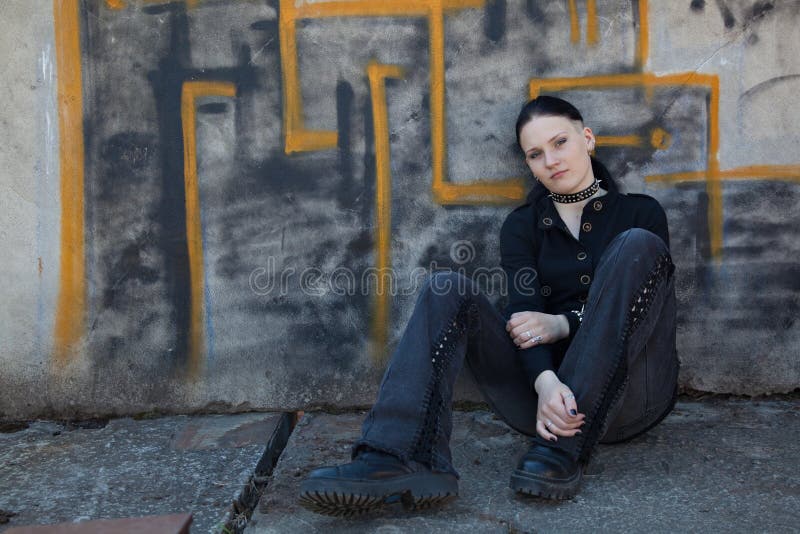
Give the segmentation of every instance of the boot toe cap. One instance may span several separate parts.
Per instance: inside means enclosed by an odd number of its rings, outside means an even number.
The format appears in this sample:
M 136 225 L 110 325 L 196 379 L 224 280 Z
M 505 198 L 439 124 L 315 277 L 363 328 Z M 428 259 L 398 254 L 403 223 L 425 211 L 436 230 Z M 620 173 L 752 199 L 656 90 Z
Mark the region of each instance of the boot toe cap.
M 540 445 L 533 445 L 520 459 L 517 468 L 520 471 L 541 477 L 557 479 L 572 477 L 579 468 L 578 462 L 574 460 L 566 453 L 560 450 Z
M 337 465 L 332 467 L 323 467 L 317 468 L 308 473 L 307 479 L 334 478 L 340 476 L 340 469 Z

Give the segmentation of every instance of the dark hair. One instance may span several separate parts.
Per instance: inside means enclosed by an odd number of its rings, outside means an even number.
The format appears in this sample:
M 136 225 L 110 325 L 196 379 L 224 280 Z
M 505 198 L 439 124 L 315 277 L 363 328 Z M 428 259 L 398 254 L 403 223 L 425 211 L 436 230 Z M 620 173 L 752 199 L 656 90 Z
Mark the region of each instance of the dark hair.
M 516 134 L 517 144 L 521 149 L 520 138 L 520 133 L 523 127 L 536 117 L 545 116 L 556 116 L 583 123 L 583 118 L 579 110 L 566 100 L 556 97 L 545 95 L 541 95 L 529 101 L 522 107 L 516 122 Z M 596 178 L 600 180 L 603 188 L 609 191 L 618 191 L 616 184 L 607 168 L 598 160 L 594 156 L 590 156 L 593 172 Z M 532 202 L 550 192 L 538 181 L 527 197 L 527 202 Z
M 545 95 L 541 95 L 526 103 L 521 110 L 516 121 L 516 133 L 517 145 L 521 147 L 520 140 L 520 133 L 523 127 L 529 122 L 536 117 L 543 116 L 558 116 L 583 123 L 583 117 L 577 108 L 565 100 L 556 97 Z

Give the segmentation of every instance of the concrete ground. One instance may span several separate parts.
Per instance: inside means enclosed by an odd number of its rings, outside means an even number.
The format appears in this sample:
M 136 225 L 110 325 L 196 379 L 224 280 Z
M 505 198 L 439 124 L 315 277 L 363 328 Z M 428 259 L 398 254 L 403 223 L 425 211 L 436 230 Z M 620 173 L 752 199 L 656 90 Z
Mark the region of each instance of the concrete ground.
M 349 446 L 357 436 L 363 414 L 332 415 L 307 413 L 297 425 L 245 532 L 252 534 L 308 532 L 342 533 L 349 532 L 469 532 L 473 534 L 491 532 L 797 532 L 800 527 L 800 401 L 713 400 L 707 401 L 679 401 L 674 411 L 658 427 L 625 444 L 601 446 L 584 479 L 582 491 L 574 499 L 558 503 L 514 494 L 507 485 L 517 456 L 526 449 L 526 440 L 485 411 L 455 413 L 452 446 L 455 466 L 461 474 L 459 500 L 438 510 L 407 514 L 399 505 L 362 519 L 339 519 L 313 514 L 296 503 L 300 481 L 312 467 L 347 462 Z
M 220 533 L 235 500 L 243 504 L 242 496 L 254 481 L 268 484 L 262 496 L 251 490 L 249 504 L 255 509 L 244 531 L 249 534 L 312 532 L 472 532 L 797 532 L 800 525 L 800 400 L 713 400 L 699 401 L 680 400 L 672 414 L 650 432 L 625 444 L 600 446 L 577 498 L 559 503 L 515 495 L 508 487 L 508 478 L 518 456 L 526 447 L 526 440 L 485 411 L 455 412 L 452 445 L 455 465 L 461 474 L 461 498 L 443 508 L 408 514 L 399 505 L 362 519 L 346 520 L 317 515 L 300 507 L 296 501 L 300 480 L 313 466 L 347 461 L 350 444 L 356 439 L 363 414 L 306 414 L 296 426 L 284 450 L 277 435 L 289 416 L 262 413 L 168 417 L 144 420 L 125 418 L 96 423 L 66 424 L 37 421 L 22 429 L 0 426 L 0 532 L 12 526 L 189 512 L 194 515 L 191 533 Z M 280 457 L 271 478 L 250 477 L 268 471 L 276 454 Z
M 43 524 L 190 512 L 194 515 L 190 532 L 219 533 L 233 503 L 242 492 L 265 451 L 269 439 L 281 419 L 280 414 L 246 413 L 233 415 L 181 416 L 141 420 L 126 418 L 73 425 L 39 421 L 15 432 L 7 426 L 0 435 L 0 532 L 14 526 Z

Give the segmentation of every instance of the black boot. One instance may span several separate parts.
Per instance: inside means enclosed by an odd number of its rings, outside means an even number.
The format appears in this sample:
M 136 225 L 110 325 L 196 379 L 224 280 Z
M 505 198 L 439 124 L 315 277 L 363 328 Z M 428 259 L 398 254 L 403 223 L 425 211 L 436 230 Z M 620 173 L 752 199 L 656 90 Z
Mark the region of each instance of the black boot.
M 584 466 L 562 450 L 534 443 L 530 448 L 520 459 L 516 468 L 511 477 L 511 488 L 518 492 L 550 499 L 568 499 L 577 494 L 580 484 Z
M 408 509 L 420 509 L 450 501 L 458 496 L 458 483 L 455 475 L 448 473 L 435 473 L 418 462 L 404 463 L 395 456 L 374 451 L 360 452 L 353 462 L 337 466 L 314 469 L 301 484 L 300 495 L 300 504 L 317 513 L 338 516 L 355 516 L 379 508 L 386 504 L 400 502 Z

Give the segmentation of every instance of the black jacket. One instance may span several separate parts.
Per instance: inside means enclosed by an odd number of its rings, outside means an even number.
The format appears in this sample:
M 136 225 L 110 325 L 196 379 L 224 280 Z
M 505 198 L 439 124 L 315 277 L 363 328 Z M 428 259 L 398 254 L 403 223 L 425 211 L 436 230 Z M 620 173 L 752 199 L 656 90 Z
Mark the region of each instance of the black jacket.
M 583 209 L 579 239 L 574 238 L 561 218 L 543 186 L 539 184 L 530 194 L 527 202 L 510 213 L 503 224 L 500 235 L 501 265 L 507 277 L 508 304 L 505 310 L 506 321 L 517 311 L 538 311 L 551 314 L 566 314 L 570 327 L 569 337 L 558 342 L 519 350 L 519 357 L 532 383 L 543 370 L 556 370 L 580 324 L 578 316 L 586 299 L 599 260 L 606 247 L 617 234 L 634 227 L 646 229 L 661 237 L 669 248 L 669 238 L 666 214 L 657 200 L 645 194 L 620 193 L 605 167 L 593 158 L 592 163 L 595 176 L 600 180 L 600 186 L 608 192 L 603 196 L 589 201 Z

